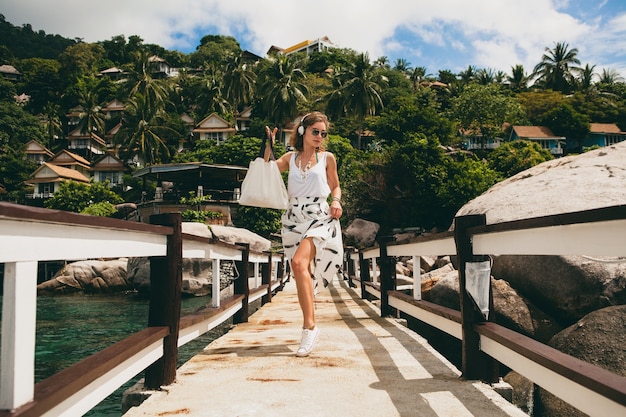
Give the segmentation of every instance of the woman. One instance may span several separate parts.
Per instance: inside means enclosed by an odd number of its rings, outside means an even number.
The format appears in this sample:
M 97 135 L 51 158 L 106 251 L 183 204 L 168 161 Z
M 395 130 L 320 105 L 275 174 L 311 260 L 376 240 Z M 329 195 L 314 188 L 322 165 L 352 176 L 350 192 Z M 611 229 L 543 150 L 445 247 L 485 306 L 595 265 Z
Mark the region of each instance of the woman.
M 303 330 L 301 343 L 296 356 L 308 356 L 312 350 L 319 334 L 315 319 L 314 296 L 318 289 L 322 289 L 331 282 L 342 266 L 343 256 L 343 246 L 339 220 L 342 214 L 341 195 L 336 159 L 333 154 L 324 150 L 324 144 L 330 124 L 326 116 L 319 112 L 312 112 L 303 116 L 291 139 L 291 145 L 295 150 L 280 157 L 276 162 L 280 171 L 289 170 L 287 190 L 290 198 L 289 208 L 282 215 L 282 237 L 286 257 L 290 260 L 291 270 L 295 280 L 299 302 L 303 316 Z M 276 129 L 272 132 L 266 128 L 270 141 L 275 137 Z M 331 197 L 330 206 L 327 200 Z

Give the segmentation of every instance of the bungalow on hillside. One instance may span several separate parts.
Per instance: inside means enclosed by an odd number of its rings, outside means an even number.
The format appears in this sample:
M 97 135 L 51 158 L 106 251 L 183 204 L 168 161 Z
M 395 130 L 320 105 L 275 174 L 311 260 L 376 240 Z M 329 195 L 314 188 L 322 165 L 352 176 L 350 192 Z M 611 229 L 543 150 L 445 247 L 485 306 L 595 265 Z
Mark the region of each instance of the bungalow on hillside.
M 124 77 L 125 73 L 124 71 L 116 67 L 112 67 L 104 70 L 97 74 L 96 77 L 101 77 L 106 76 L 113 80 L 120 80 Z
M 235 114 L 235 127 L 238 132 L 242 132 L 248 130 L 250 126 L 251 117 L 253 108 L 249 106 L 240 111 Z
M 66 138 L 68 142 L 67 148 L 89 160 L 104 154 L 107 148 L 105 140 L 101 138 L 93 132 L 86 133 L 82 133 L 80 127 L 78 127 L 71 132 L 69 134 Z
M 90 184 L 90 179 L 79 171 L 52 164 L 45 161 L 30 177 L 25 183 L 30 186 L 34 186 L 33 194 L 27 195 L 27 198 L 47 198 L 52 197 L 54 193 L 58 191 L 60 183 L 67 181 L 75 181 L 87 184 Z
M 582 144 L 583 147 L 591 147 L 596 146 L 603 147 L 612 145 L 626 140 L 626 132 L 622 131 L 615 123 L 590 123 L 590 130 L 586 138 L 583 139 Z
M 556 136 L 547 126 L 513 126 L 510 135 L 510 141 L 519 140 L 529 140 L 538 143 L 543 148 L 548 150 L 553 156 L 562 156 L 564 153 L 564 149 L 566 142 L 566 138 L 562 136 Z
M 94 182 L 103 182 L 108 181 L 111 187 L 123 184 L 122 183 L 123 175 L 126 173 L 130 173 L 130 168 L 114 155 L 108 153 L 93 163 L 91 170 L 92 176 Z
M 492 150 L 498 148 L 502 143 L 502 138 L 496 137 L 489 137 L 485 138 L 482 133 L 473 129 L 459 129 L 458 134 L 463 140 L 463 149 L 472 151 L 475 150 Z
M 152 74 L 153 78 L 164 78 L 173 77 L 178 75 L 177 69 L 171 67 L 169 63 L 164 59 L 158 56 L 154 55 L 150 57 L 149 56 L 148 60 L 151 66 Z
M 111 119 L 119 117 L 123 113 L 125 109 L 125 105 L 120 101 L 118 99 L 114 99 L 106 104 L 101 108 L 101 112 L 104 113 L 106 119 Z
M 22 77 L 22 75 L 15 67 L 11 65 L 6 64 L 4 65 L 0 65 L 0 76 L 8 80 L 15 81 L 20 81 Z
M 26 145 L 25 153 L 27 159 L 35 163 L 40 165 L 54 157 L 54 153 L 42 144 L 35 140 L 30 140 Z
M 195 140 L 213 140 L 220 144 L 226 141 L 230 137 L 234 135 L 236 131 L 232 125 L 216 113 L 212 113 L 196 125 L 196 126 L 192 131 Z
M 67 150 L 62 150 L 52 157 L 49 163 L 64 168 L 74 170 L 80 173 L 84 176 L 88 178 L 90 177 L 90 162 L 81 156 L 71 152 Z
M 308 55 L 317 52 L 322 52 L 332 48 L 336 47 L 330 40 L 327 36 L 311 41 L 312 40 L 305 40 L 301 42 L 284 49 L 276 46 L 271 46 L 267 53 L 268 56 L 279 54 L 288 55 L 300 52 L 304 52 Z

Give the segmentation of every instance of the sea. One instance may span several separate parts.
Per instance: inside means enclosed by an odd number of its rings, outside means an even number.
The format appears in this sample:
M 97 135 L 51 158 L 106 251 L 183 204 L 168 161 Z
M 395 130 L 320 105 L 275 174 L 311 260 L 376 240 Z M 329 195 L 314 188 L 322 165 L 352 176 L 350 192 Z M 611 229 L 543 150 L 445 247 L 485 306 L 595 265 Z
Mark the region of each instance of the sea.
M 100 294 L 96 295 L 80 293 L 37 297 L 37 317 L 35 367 L 35 383 L 42 380 L 146 327 L 147 327 L 149 302 L 148 298 L 135 292 L 115 294 Z M 91 410 L 84 416 L 97 417 L 120 417 L 122 413 L 122 394 L 144 376 L 142 372 L 129 381 Z M 230 323 L 225 324 L 180 347 L 178 366 L 183 364 L 203 349 L 207 345 L 230 329 Z M 190 314 L 211 304 L 210 296 L 203 297 L 186 297 L 182 300 L 181 315 Z

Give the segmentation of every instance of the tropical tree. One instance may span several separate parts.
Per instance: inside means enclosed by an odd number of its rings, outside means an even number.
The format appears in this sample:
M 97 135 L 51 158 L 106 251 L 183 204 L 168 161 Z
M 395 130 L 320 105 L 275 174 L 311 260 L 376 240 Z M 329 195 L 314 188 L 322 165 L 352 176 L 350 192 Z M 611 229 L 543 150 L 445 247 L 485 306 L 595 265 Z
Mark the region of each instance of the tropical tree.
M 390 67 L 389 60 L 387 56 L 382 56 L 378 58 L 377 58 L 374 63 L 375 66 L 381 68 L 388 68 Z
M 44 106 L 43 117 L 43 124 L 46 131 L 46 135 L 48 139 L 48 144 L 54 147 L 58 144 L 63 135 L 63 128 L 60 113 L 60 105 L 50 102 L 49 102 Z
M 411 71 L 411 69 L 410 62 L 403 58 L 398 58 L 395 64 L 393 69 L 402 73 L 407 74 Z
M 562 92 L 569 93 L 572 89 L 574 77 L 573 72 L 579 70 L 580 61 L 577 57 L 578 49 L 574 48 L 570 49 L 568 43 L 558 42 L 553 49 L 546 47 L 540 63 L 534 67 L 533 75 L 537 77 L 536 84 L 544 88 Z
M 124 202 L 120 196 L 109 189 L 108 182 L 96 182 L 89 184 L 82 183 L 74 181 L 67 181 L 59 184 L 59 189 L 54 193 L 53 197 L 45 201 L 44 205 L 48 208 L 73 212 L 80 213 L 92 204 L 107 202 L 111 204 L 118 204 Z
M 232 58 L 227 65 L 224 76 L 224 84 L 225 96 L 236 114 L 244 106 L 251 103 L 253 99 L 255 90 L 256 74 L 250 68 L 247 62 L 240 55 Z
M 179 132 L 164 124 L 164 113 L 163 109 L 150 104 L 141 93 L 137 93 L 134 97 L 128 101 L 121 125 L 113 140 L 121 146 L 120 155 L 129 160 L 136 156 L 147 165 L 158 163 L 168 162 L 171 154 L 167 144 L 168 140 L 165 135 L 169 135 L 172 142 L 177 143 L 181 136 Z
M 541 163 L 553 159 L 552 154 L 547 150 L 541 147 L 537 142 L 524 140 L 516 140 L 503 144 L 489 153 L 487 159 L 490 167 L 501 174 L 502 178 L 507 178 Z
M 281 127 L 292 118 L 298 114 L 298 109 L 301 104 L 307 102 L 307 98 L 309 91 L 304 81 L 306 75 L 301 66 L 301 62 L 298 57 L 286 56 L 278 56 L 272 58 L 269 67 L 265 69 L 262 74 L 259 89 L 259 94 L 261 105 L 267 116 L 275 125 Z
M 517 100 L 503 93 L 499 86 L 495 84 L 485 85 L 469 84 L 459 96 L 453 99 L 453 105 L 450 114 L 452 118 L 458 122 L 460 128 L 480 137 L 485 141 L 490 138 L 494 138 L 503 133 L 503 126 L 505 122 L 515 124 L 525 120 L 523 109 Z
M 584 92 L 589 92 L 594 86 L 594 81 L 593 79 L 595 75 L 595 65 L 586 64 L 584 68 L 580 68 L 577 72 L 578 72 L 577 84 L 578 89 Z
M 412 86 L 414 92 L 420 89 L 421 83 L 425 80 L 426 74 L 426 67 L 421 66 L 419 67 L 414 67 L 409 76 Z
M 128 97 L 132 97 L 139 93 L 148 106 L 152 106 L 159 109 L 167 102 L 168 96 L 167 82 L 152 77 L 152 69 L 153 65 L 151 61 L 150 54 L 144 49 L 133 54 L 133 61 L 131 66 L 128 71 L 128 78 L 126 82 L 127 92 Z
M 582 139 L 586 137 L 589 132 L 589 120 L 587 116 L 578 112 L 568 103 L 563 103 L 551 110 L 544 115 L 540 125 L 548 126 L 552 131 L 556 135 L 565 137 L 567 141 L 567 149 L 580 150 L 580 144 Z
M 523 65 L 519 64 L 511 68 L 511 75 L 507 77 L 511 90 L 515 92 L 519 92 L 527 90 L 528 86 L 529 78 L 524 69 Z
M 470 83 L 476 79 L 478 71 L 476 67 L 471 65 L 469 65 L 466 70 L 460 72 L 459 75 L 460 81 L 464 84 Z
M 200 89 L 196 98 L 196 106 L 195 110 L 201 118 L 213 112 L 220 114 L 225 114 L 229 113 L 231 109 L 227 100 L 224 94 L 224 78 L 222 72 L 214 68 L 202 77 Z
M 357 147 L 361 149 L 361 139 L 364 121 L 367 116 L 374 116 L 385 107 L 380 94 L 386 81 L 370 63 L 368 53 L 361 53 L 354 64 L 347 69 L 336 72 L 335 79 L 337 87 L 328 98 L 328 113 L 340 117 L 351 116 L 357 120 Z
M 79 127 L 81 134 L 86 134 L 97 133 L 101 134 L 105 132 L 105 117 L 101 110 L 103 110 L 98 100 L 98 97 L 96 92 L 90 89 L 85 89 L 80 92 L 78 100 L 81 110 L 79 113 Z

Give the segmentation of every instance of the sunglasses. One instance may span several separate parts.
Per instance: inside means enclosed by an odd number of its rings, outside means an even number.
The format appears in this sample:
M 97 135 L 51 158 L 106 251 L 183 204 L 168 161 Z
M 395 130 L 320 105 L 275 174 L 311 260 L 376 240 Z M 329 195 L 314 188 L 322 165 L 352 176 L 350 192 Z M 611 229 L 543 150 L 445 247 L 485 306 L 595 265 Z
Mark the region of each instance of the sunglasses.
M 311 130 L 311 134 L 312 132 L 313 136 L 316 136 L 321 135 L 322 138 L 326 138 L 328 133 L 325 131 L 321 131 L 318 129 L 315 128 Z

